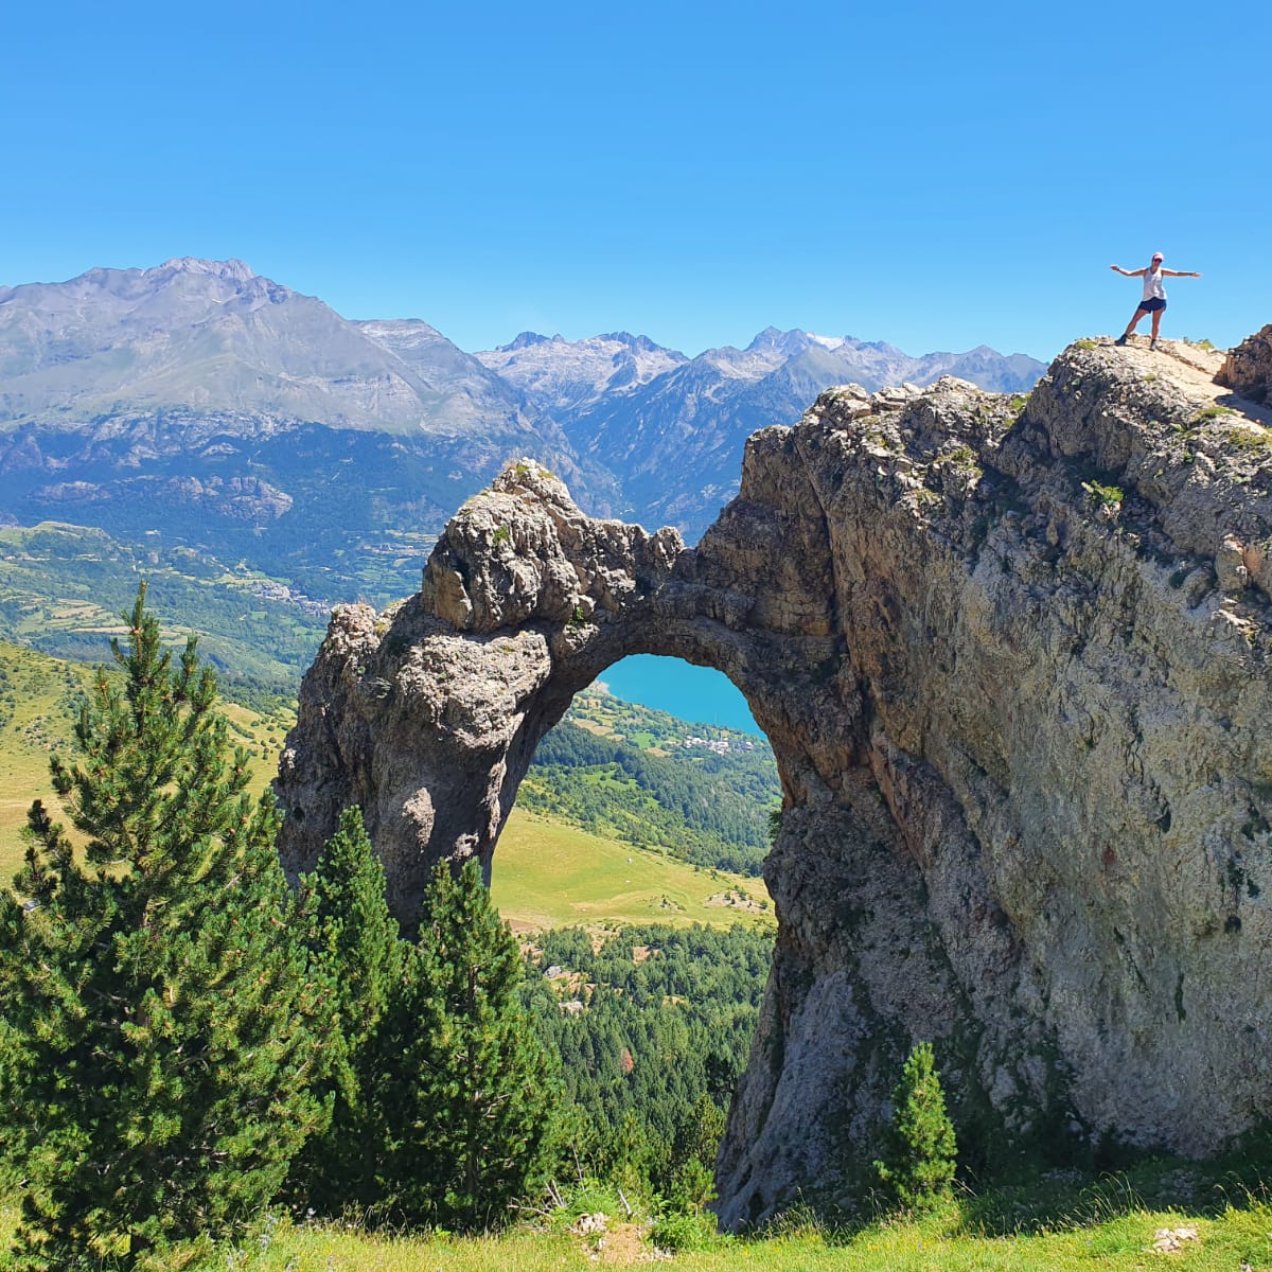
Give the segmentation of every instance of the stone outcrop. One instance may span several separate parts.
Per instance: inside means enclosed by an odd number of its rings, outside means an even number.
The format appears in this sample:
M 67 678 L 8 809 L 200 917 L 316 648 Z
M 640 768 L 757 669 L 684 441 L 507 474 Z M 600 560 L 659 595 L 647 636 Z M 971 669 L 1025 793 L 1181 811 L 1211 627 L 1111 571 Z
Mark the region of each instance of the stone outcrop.
M 1218 375 L 1219 382 L 1234 390 L 1244 398 L 1259 404 L 1267 403 L 1272 392 L 1272 325 L 1268 325 L 1246 339 L 1229 352 Z
M 1272 939 L 1272 429 L 1260 408 L 1214 384 L 1221 358 L 1179 344 L 1163 355 L 1082 340 L 1061 354 L 1029 400 L 990 395 L 948 377 L 929 390 L 828 390 L 794 428 L 766 428 L 749 439 L 740 493 L 692 551 L 674 534 L 583 517 L 561 484 L 530 461 L 511 467 L 453 518 L 428 563 L 420 594 L 381 614 L 359 605 L 340 609 L 302 690 L 299 720 L 280 769 L 284 859 L 292 871 L 310 868 L 341 807 L 360 802 L 389 875 L 394 910 L 409 926 L 431 861 L 476 855 L 487 865 L 535 746 L 577 692 L 619 657 L 645 651 L 721 668 L 745 694 L 778 759 L 786 811 L 765 873 L 779 919 L 773 965 L 750 1064 L 735 1099 L 718 1165 L 721 1221 L 733 1226 L 761 1220 L 797 1194 L 849 1205 L 866 1174 L 901 1063 L 914 1040 L 933 1039 L 965 1153 L 991 1167 L 1034 1145 L 1062 1161 L 1114 1144 L 1206 1155 L 1272 1112 L 1268 960 Z

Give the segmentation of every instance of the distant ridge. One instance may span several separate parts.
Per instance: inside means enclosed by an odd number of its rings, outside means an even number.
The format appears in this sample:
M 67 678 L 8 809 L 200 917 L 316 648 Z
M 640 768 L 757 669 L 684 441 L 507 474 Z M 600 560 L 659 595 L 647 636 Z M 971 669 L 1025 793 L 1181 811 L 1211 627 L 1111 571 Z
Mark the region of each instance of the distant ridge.
M 253 417 L 266 429 L 288 421 L 318 421 L 329 425 L 395 432 L 424 430 L 453 433 L 475 423 L 484 432 L 530 429 L 516 393 L 432 329 L 432 360 L 425 366 L 321 302 L 257 274 L 244 262 L 174 258 L 153 269 L 94 269 L 64 283 L 35 283 L 0 290 L 0 426 L 38 422 L 74 429 L 99 416 L 177 409 L 198 413 L 227 412 Z

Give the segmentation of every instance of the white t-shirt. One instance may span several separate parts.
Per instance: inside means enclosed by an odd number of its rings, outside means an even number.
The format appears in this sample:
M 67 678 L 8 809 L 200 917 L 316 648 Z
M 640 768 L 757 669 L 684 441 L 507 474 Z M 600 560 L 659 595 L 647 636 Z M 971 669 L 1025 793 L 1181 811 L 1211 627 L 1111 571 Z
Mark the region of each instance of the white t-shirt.
M 1155 270 L 1151 269 L 1146 271 L 1143 280 L 1143 292 L 1142 299 L 1146 301 L 1152 299 L 1167 299 L 1160 265 Z

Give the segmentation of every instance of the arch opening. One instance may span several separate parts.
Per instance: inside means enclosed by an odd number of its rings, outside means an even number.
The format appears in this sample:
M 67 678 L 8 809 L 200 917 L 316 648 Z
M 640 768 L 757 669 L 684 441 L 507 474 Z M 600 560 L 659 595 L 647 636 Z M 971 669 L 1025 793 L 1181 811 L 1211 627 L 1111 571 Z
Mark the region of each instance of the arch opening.
M 759 737 L 764 736 L 744 696 L 725 674 L 710 667 L 696 666 L 668 656 L 635 654 L 628 656 L 611 665 L 594 684 L 603 684 L 616 698 L 667 713 L 686 722 L 727 728 Z
M 699 922 L 720 926 L 736 922 L 773 923 L 773 906 L 762 880 L 762 867 L 773 840 L 773 813 L 781 801 L 776 761 L 743 696 L 722 674 L 672 658 L 638 656 L 619 661 L 576 695 L 561 722 L 544 736 L 520 785 L 492 856 L 491 885 L 502 913 L 519 930 L 573 924 Z
M 576 694 L 562 720 L 541 739 L 492 854 L 491 892 L 501 915 L 526 944 L 536 1033 L 558 1057 L 572 1114 L 572 1150 L 586 1172 L 605 1178 L 626 1152 L 644 1187 L 667 1196 L 689 1172 L 702 1179 L 712 1171 L 734 1091 L 749 1058 L 773 947 L 776 917 L 761 871 L 772 842 L 771 810 L 781 802 L 775 759 L 741 692 L 719 672 L 671 657 L 629 654 Z

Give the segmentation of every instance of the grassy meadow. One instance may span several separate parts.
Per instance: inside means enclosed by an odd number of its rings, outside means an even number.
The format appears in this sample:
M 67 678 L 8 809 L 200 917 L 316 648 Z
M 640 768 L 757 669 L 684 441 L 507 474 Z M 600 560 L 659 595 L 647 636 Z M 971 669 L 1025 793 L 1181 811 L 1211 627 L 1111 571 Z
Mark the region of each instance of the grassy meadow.
M 51 807 L 56 807 L 49 776 L 49 757 L 55 749 L 65 753 L 72 734 L 78 698 L 91 682 L 91 668 L 57 660 L 16 645 L 0 642 L 0 879 L 7 882 L 21 862 L 23 847 L 20 834 L 32 799 L 41 798 Z
M 638 848 L 514 808 L 496 848 L 492 873 L 492 893 L 500 913 L 520 933 L 561 926 L 608 927 L 652 923 L 729 925 L 736 922 L 775 923 L 771 902 L 761 880 L 694 867 L 652 850 Z
M 656 1221 L 604 1216 L 603 1231 L 585 1234 L 571 1211 L 497 1235 L 461 1237 L 443 1233 L 412 1235 L 368 1231 L 356 1224 L 299 1224 L 272 1218 L 236 1245 L 190 1250 L 163 1263 L 163 1272 L 466 1272 L 537 1272 L 656 1264 L 693 1272 L 980 1272 L 1256 1272 L 1272 1268 L 1272 1205 L 1245 1195 L 1199 1212 L 1171 1208 L 1155 1209 L 1138 1200 L 1120 1180 L 1092 1185 L 1073 1215 L 1058 1214 L 1051 1223 L 1000 1234 L 977 1223 L 975 1203 L 956 1203 L 924 1219 L 888 1218 L 841 1231 L 798 1220 L 780 1222 L 760 1237 L 733 1237 L 711 1234 L 708 1224 L 697 1224 L 689 1248 L 660 1249 Z M 17 1222 L 12 1206 L 0 1209 L 0 1243 Z

